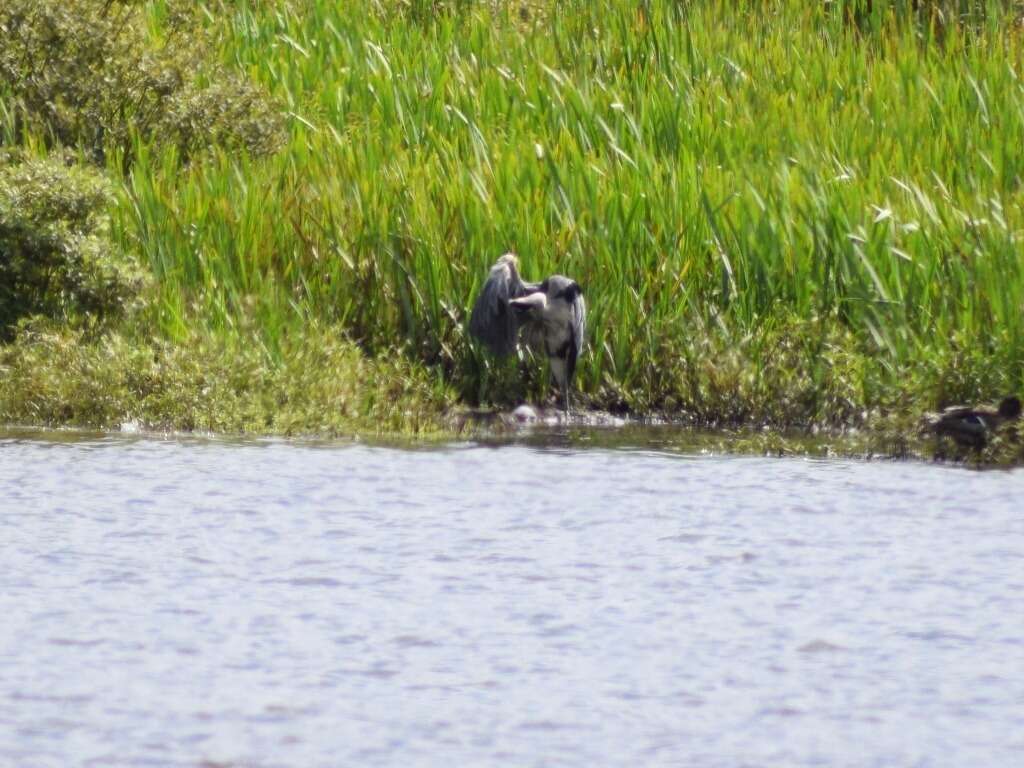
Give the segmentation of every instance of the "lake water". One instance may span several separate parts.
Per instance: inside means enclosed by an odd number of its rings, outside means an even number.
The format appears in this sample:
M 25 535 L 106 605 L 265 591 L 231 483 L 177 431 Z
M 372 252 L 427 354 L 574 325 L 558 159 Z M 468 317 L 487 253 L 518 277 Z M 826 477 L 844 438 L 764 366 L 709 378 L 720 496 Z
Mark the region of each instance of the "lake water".
M 588 433 L 537 435 L 517 442 L 410 449 L 359 445 L 9 433 L 0 437 L 0 766 L 305 766 L 1018 766 L 1024 750 L 1024 472 L 982 472 L 916 463 L 689 456 L 659 449 L 658 432 L 607 447 Z

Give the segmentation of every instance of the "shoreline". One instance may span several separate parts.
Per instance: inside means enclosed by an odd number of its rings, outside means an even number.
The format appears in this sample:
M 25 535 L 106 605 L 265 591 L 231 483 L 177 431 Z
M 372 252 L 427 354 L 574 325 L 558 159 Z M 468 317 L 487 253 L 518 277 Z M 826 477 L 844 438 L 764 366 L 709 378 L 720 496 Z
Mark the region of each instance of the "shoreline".
M 350 431 L 244 432 L 172 429 L 149 425 L 133 420 L 114 426 L 14 424 L 0 422 L 0 439 L 20 438 L 74 442 L 83 439 L 135 438 L 139 439 L 236 443 L 287 443 L 323 445 L 356 444 L 417 449 L 448 446 L 464 442 L 497 445 L 519 444 L 580 450 L 597 449 L 650 450 L 690 456 L 735 456 L 927 463 L 970 469 L 1009 469 L 1024 466 L 1024 446 L 1020 430 L 1004 429 L 981 451 L 958 448 L 951 442 L 913 432 L 900 433 L 887 424 L 854 428 L 781 428 L 759 425 L 710 426 L 696 424 L 684 418 L 618 416 L 598 411 L 580 411 L 570 418 L 545 416 L 529 423 L 521 420 L 508 410 L 457 407 L 442 417 L 443 428 L 421 433 L 395 432 L 354 428 Z
M 891 405 L 864 405 L 845 400 L 843 420 L 816 421 L 807 414 L 828 411 L 820 406 L 801 410 L 801 403 L 826 403 L 838 393 L 801 384 L 790 388 L 765 376 L 759 384 L 730 386 L 754 376 L 754 360 L 743 363 L 702 403 L 703 408 L 630 408 L 612 397 L 577 392 L 578 409 L 569 417 L 549 404 L 524 406 L 544 379 L 517 379 L 517 371 L 503 371 L 510 386 L 499 392 L 504 402 L 476 407 L 437 371 L 397 353 L 382 360 L 370 357 L 337 328 L 308 327 L 304 336 L 291 340 L 272 361 L 256 343 L 244 344 L 207 333 L 195 333 L 183 342 L 147 338 L 124 327 L 93 335 L 52 324 L 25 327 L 13 342 L 0 346 L 0 423 L 35 429 L 89 429 L 118 434 L 267 438 L 391 440 L 421 444 L 462 439 L 498 439 L 545 431 L 649 431 L 659 439 L 672 434 L 683 449 L 737 454 L 821 457 L 939 459 L 976 466 L 1024 466 L 1024 442 L 1020 423 L 1005 425 L 981 452 L 957 448 L 952 442 L 921 434 L 923 414 L 933 409 L 934 397 L 925 387 L 882 388 Z M 744 413 L 759 413 L 759 418 L 735 418 Z

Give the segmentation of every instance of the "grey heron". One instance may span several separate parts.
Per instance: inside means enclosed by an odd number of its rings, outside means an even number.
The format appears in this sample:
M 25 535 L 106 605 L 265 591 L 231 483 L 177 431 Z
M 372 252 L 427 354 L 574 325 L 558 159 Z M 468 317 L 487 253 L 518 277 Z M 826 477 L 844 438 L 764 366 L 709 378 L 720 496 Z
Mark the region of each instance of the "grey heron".
M 494 355 L 507 356 L 517 351 L 520 331 L 532 348 L 543 351 L 548 357 L 551 370 L 561 393 L 565 412 L 569 411 L 570 396 L 569 391 L 578 359 L 582 351 L 586 322 L 586 309 L 580 286 L 573 280 L 561 275 L 553 275 L 538 283 L 524 282 L 518 273 L 518 260 L 515 254 L 506 253 L 494 264 L 472 310 L 469 329 Z

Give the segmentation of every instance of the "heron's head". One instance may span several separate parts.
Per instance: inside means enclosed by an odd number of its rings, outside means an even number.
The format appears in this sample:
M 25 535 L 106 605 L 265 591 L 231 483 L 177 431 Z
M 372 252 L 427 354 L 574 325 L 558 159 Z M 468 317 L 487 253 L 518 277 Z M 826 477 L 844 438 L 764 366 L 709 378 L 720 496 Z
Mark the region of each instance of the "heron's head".
M 1000 403 L 998 412 L 1004 419 L 1016 419 L 1022 414 L 1022 404 L 1020 399 L 1016 396 L 1010 396 L 1003 399 Z
M 542 283 L 542 289 L 547 295 L 549 301 L 561 300 L 571 305 L 582 292 L 580 286 L 575 281 L 560 275 L 554 275 Z
M 564 288 L 561 292 L 561 297 L 571 304 L 582 294 L 582 290 L 576 281 L 571 281 L 569 285 Z

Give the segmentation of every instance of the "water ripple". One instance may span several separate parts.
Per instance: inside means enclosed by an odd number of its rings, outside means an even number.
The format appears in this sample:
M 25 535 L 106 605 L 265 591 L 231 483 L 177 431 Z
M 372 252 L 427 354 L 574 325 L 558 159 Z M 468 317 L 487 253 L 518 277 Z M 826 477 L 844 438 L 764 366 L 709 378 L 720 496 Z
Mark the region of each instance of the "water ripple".
M 165 766 L 512 765 L 888 766 L 1015 765 L 1024 748 L 1023 614 L 1024 473 L 975 473 L 914 464 L 682 457 L 660 449 L 575 451 L 571 441 L 510 447 L 462 445 L 411 451 L 357 445 L 63 436 L 59 439 L 0 439 L 0 525 L 5 549 L 0 587 L 0 764 Z

